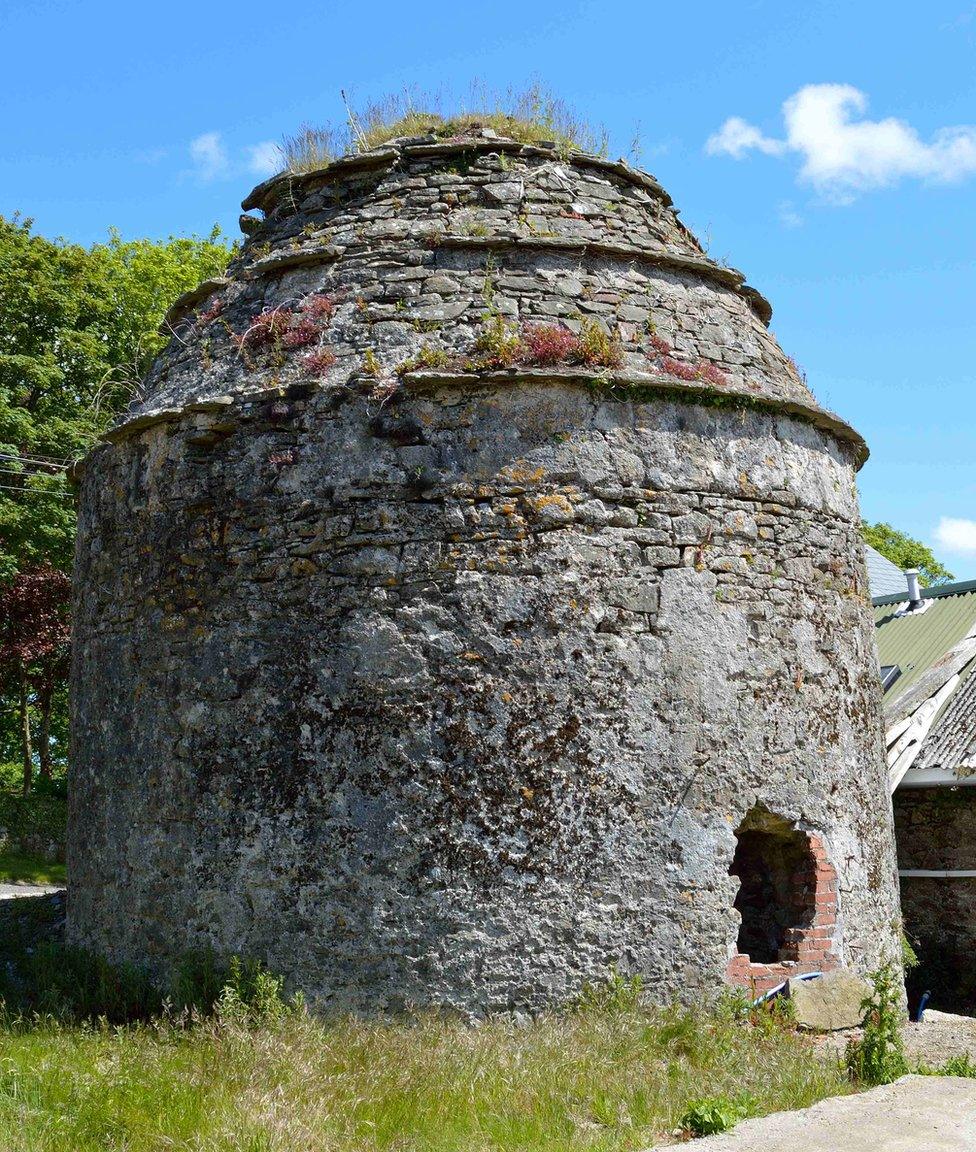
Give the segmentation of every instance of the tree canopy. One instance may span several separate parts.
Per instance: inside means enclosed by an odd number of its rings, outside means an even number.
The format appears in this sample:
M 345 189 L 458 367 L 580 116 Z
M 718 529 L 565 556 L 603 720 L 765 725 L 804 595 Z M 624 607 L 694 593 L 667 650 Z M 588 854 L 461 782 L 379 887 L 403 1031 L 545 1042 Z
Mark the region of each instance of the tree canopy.
M 23 567 L 47 561 L 65 572 L 70 567 L 75 518 L 63 466 L 84 454 L 113 416 L 122 409 L 164 341 L 157 329 L 167 308 L 180 293 L 224 269 L 232 249 L 216 227 L 208 237 L 124 241 L 113 231 L 107 243 L 87 248 L 35 235 L 30 219 L 0 217 L 0 581 L 8 580 Z
M 30 219 L 0 217 L 0 598 L 9 617 L 15 608 L 28 633 L 45 620 L 61 620 L 67 599 L 65 574 L 70 570 L 75 534 L 75 512 L 66 466 L 83 456 L 114 416 L 128 404 L 139 382 L 167 338 L 157 331 L 166 310 L 179 294 L 222 272 L 234 249 L 216 226 L 208 236 L 126 241 L 113 231 L 106 242 L 88 248 L 35 234 Z M 0 754 L 18 747 L 29 762 L 31 719 L 36 719 L 41 734 L 40 767 L 48 770 L 49 733 L 63 728 L 66 638 L 45 654 L 27 657 L 7 635 L 0 667 Z M 36 600 L 36 620 L 24 598 Z
M 920 583 L 924 586 L 944 584 L 954 579 L 954 574 L 938 560 L 926 545 L 884 522 L 872 524 L 862 521 L 862 531 L 865 541 L 902 570 L 914 568 L 918 570 Z

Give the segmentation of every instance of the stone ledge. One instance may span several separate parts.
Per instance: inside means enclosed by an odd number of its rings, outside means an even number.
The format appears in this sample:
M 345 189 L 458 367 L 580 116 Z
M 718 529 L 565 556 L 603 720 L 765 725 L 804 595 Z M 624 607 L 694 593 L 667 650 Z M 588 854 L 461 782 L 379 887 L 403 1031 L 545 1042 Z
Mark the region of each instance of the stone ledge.
M 523 143 L 502 137 L 494 138 L 473 137 L 454 140 L 394 144 L 358 154 L 344 156 L 322 167 L 299 173 L 288 172 L 280 173 L 257 185 L 241 204 L 243 211 L 258 209 L 266 213 L 273 208 L 284 189 L 316 180 L 343 178 L 350 173 L 391 164 L 403 156 L 438 158 L 473 152 L 486 153 L 497 152 L 550 159 L 555 157 L 579 167 L 588 167 L 616 177 L 648 191 L 669 208 L 674 201 L 659 182 L 649 174 L 634 168 L 621 159 L 614 161 L 580 151 L 564 156 L 554 147 Z
M 277 174 L 256 186 L 242 202 L 241 207 L 245 212 L 256 208 L 267 213 L 269 203 L 272 207 L 282 190 L 314 180 L 329 177 L 342 178 L 351 173 L 384 166 L 397 160 L 400 155 L 400 148 L 381 148 L 372 151 L 340 157 L 327 165 L 302 173 L 286 172 Z
M 649 392 L 688 403 L 706 405 L 727 404 L 734 407 L 755 408 L 802 420 L 852 446 L 856 468 L 860 469 L 869 457 L 868 445 L 857 431 L 833 413 L 816 405 L 761 395 L 736 388 L 721 388 L 703 383 L 691 383 L 661 374 L 633 372 L 600 372 L 585 368 L 562 367 L 557 369 L 537 368 L 512 369 L 481 373 L 455 372 L 428 369 L 407 373 L 401 379 L 405 386 L 417 390 L 477 385 L 514 384 L 525 382 L 585 386 L 599 389 L 604 399 L 634 400 L 633 392 Z
M 181 294 L 168 309 L 159 328 L 160 334 L 170 334 L 177 323 L 182 320 L 191 309 L 217 291 L 226 287 L 231 281 L 225 277 L 206 279 L 196 287 Z
M 347 250 L 346 246 L 329 244 L 324 246 L 277 253 L 241 267 L 242 278 L 248 279 L 295 267 L 300 267 L 320 263 L 329 263 L 342 257 Z
M 762 322 L 768 326 L 772 316 L 771 304 L 754 288 L 746 284 L 744 275 L 736 269 L 723 267 L 707 259 L 681 255 L 664 248 L 653 248 L 563 237 L 503 236 L 476 237 L 453 234 L 446 234 L 436 237 L 435 246 L 445 248 L 469 248 L 495 251 L 516 248 L 613 257 L 642 262 L 698 275 L 728 287 L 746 299 Z
M 479 373 L 424 369 L 404 374 L 401 381 L 405 388 L 416 392 L 454 387 L 486 387 L 524 383 L 565 385 L 598 390 L 602 399 L 626 401 L 643 399 L 633 393 L 647 393 L 685 403 L 707 406 L 725 405 L 741 408 L 753 408 L 802 420 L 851 446 L 857 470 L 868 459 L 869 449 L 860 434 L 834 414 L 816 405 L 759 395 L 740 389 L 721 389 L 710 385 L 681 381 L 665 375 L 635 372 L 598 372 L 585 368 L 564 367 L 559 369 L 539 368 L 519 368 Z M 181 407 L 169 407 L 143 413 L 102 433 L 101 440 L 111 443 L 118 443 L 151 426 L 176 420 L 184 415 L 225 410 L 238 403 L 259 401 L 288 393 L 279 386 L 271 389 L 190 401 Z M 319 388 L 319 384 L 307 382 L 302 387 Z

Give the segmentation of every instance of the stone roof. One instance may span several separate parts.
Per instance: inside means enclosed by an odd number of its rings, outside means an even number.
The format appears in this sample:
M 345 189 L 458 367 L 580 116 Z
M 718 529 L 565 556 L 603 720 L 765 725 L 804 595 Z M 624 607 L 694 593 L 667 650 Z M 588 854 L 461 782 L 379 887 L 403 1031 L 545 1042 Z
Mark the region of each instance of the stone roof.
M 494 315 L 513 330 L 540 323 L 578 330 L 581 323 L 595 323 L 620 343 L 619 361 L 599 371 L 600 387 L 641 394 L 666 393 L 698 402 L 768 410 L 807 422 L 845 444 L 859 467 L 868 451 L 857 432 L 817 404 L 798 371 L 768 330 L 771 306 L 740 272 L 710 258 L 656 179 L 624 162 L 504 139 L 484 133 L 460 139 L 405 137 L 305 173 L 282 173 L 261 184 L 243 201 L 245 243 L 225 275 L 187 293 L 174 304 L 163 323 L 174 339 L 148 376 L 138 398 L 106 438 L 125 436 L 152 423 L 174 419 L 194 406 L 226 403 L 271 388 L 358 387 L 379 379 L 390 387 L 467 386 L 500 373 L 490 368 L 459 368 L 483 329 L 488 291 L 497 299 Z M 244 348 L 256 319 L 274 312 L 301 328 L 307 302 L 326 293 L 336 305 L 320 344 L 333 366 L 311 373 L 301 330 L 273 364 Z M 503 366 L 505 379 L 548 376 L 590 387 L 594 368 L 569 364 Z M 440 366 L 422 363 L 404 370 L 425 349 L 432 350 Z

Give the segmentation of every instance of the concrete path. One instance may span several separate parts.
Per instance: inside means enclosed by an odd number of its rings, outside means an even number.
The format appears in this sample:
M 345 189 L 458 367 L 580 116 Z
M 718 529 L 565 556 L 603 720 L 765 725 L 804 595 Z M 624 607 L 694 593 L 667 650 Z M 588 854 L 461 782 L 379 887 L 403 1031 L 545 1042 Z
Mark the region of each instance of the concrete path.
M 976 1080 L 950 1077 L 922 1077 L 912 1075 L 862 1094 L 828 1099 L 801 1111 L 774 1114 L 761 1119 L 745 1121 L 724 1135 L 703 1138 L 687 1146 L 698 1152 L 972 1152 L 976 1147 Z
M 18 884 L 0 883 L 0 900 L 12 899 L 20 897 L 36 896 L 65 891 L 64 886 L 58 885 L 42 886 L 27 884 Z

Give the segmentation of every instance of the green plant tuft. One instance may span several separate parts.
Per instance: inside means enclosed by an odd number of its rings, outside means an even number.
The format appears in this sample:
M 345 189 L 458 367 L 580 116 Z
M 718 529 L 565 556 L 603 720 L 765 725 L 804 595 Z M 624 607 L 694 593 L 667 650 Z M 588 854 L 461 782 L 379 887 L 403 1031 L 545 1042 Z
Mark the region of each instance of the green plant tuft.
M 241 960 L 236 956 L 231 959 L 228 973 L 215 1005 L 216 1016 L 221 1023 L 247 1027 L 255 1027 L 277 1023 L 302 1006 L 303 1002 L 300 994 L 288 1001 L 283 994 L 284 980 L 271 973 L 258 962 Z
M 905 932 L 901 929 L 900 934 L 900 941 L 902 961 L 903 966 L 907 973 L 920 965 L 920 961 L 912 943 Z
M 584 365 L 593 367 L 616 368 L 622 364 L 622 351 L 619 341 L 609 335 L 595 320 L 586 319 L 582 324 L 578 339 L 579 356 Z
M 599 982 L 588 982 L 583 986 L 577 1001 L 577 1008 L 581 1011 L 593 1011 L 612 1014 L 621 1014 L 637 1010 L 640 1004 L 643 985 L 639 974 L 627 976 L 619 972 L 616 965 L 611 965 L 606 979 Z
M 848 1071 L 856 1082 L 871 1086 L 890 1083 L 908 1071 L 902 1040 L 901 982 L 892 966 L 887 963 L 871 974 L 872 993 L 863 1000 L 861 1005 L 863 1034 L 861 1040 L 849 1042 L 846 1055 Z
M 564 154 L 581 151 L 605 157 L 608 153 L 608 136 L 605 128 L 590 125 L 565 103 L 539 84 L 498 92 L 475 83 L 465 99 L 453 99 L 446 104 L 442 95 L 405 90 L 355 110 L 347 104 L 347 124 L 315 126 L 304 123 L 294 135 L 284 137 L 280 146 L 285 171 L 300 173 L 324 167 L 340 156 L 372 149 L 399 137 L 432 135 L 445 140 L 463 140 L 482 128 L 493 129 L 498 135 L 526 144 L 551 142 Z
M 746 1118 L 755 1107 L 755 1102 L 751 1096 L 744 1095 L 735 1097 L 719 1096 L 711 1097 L 693 1102 L 679 1120 L 678 1127 L 696 1137 L 718 1134 L 729 1130 L 740 1120 Z
M 968 1078 L 976 1078 L 976 1065 L 968 1053 L 952 1056 L 936 1069 L 934 1074 L 940 1076 L 950 1076 Z

